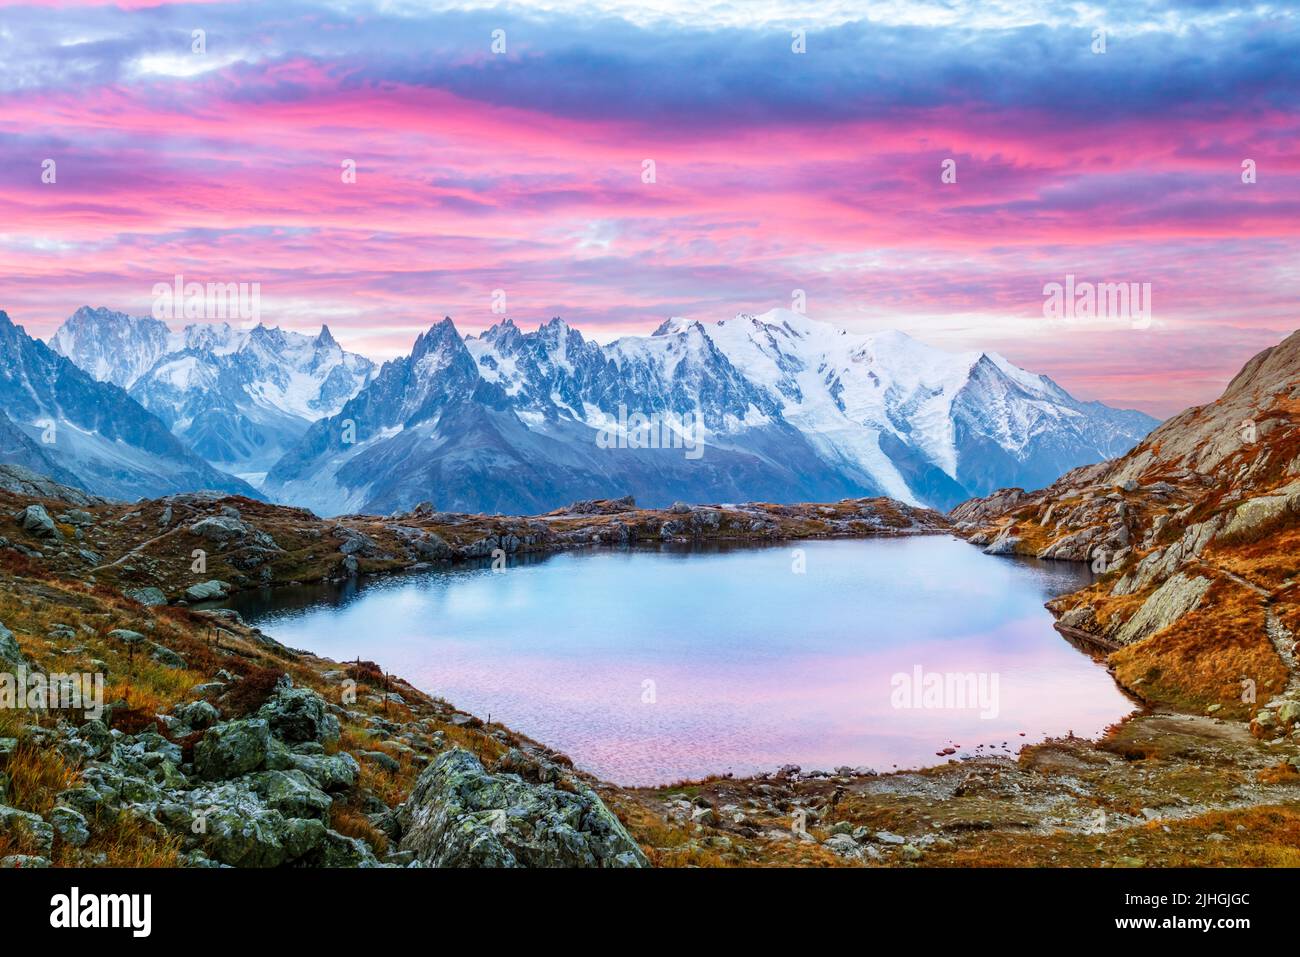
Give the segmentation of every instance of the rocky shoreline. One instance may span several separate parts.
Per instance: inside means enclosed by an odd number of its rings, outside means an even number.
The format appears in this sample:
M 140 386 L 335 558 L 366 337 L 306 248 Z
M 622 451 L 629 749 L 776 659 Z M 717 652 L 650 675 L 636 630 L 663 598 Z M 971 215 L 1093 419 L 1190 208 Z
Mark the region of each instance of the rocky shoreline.
M 0 509 L 12 512 L 19 534 L 6 536 L 0 524 L 0 553 L 8 549 L 40 562 L 42 568 L 90 582 L 111 585 L 147 605 L 188 604 L 219 599 L 242 590 L 387 574 L 467 561 L 505 561 L 518 556 L 594 546 L 623 546 L 648 543 L 766 543 L 797 539 L 884 537 L 949 532 L 950 521 L 939 513 L 882 498 L 848 499 L 836 503 L 783 505 L 767 503 L 704 505 L 676 504 L 666 509 L 639 509 L 631 498 L 582 501 L 540 516 L 515 516 L 445 513 L 423 503 L 408 512 L 387 516 L 350 515 L 324 520 L 307 511 L 228 495 L 193 493 L 127 504 L 95 498 L 16 467 L 0 465 Z

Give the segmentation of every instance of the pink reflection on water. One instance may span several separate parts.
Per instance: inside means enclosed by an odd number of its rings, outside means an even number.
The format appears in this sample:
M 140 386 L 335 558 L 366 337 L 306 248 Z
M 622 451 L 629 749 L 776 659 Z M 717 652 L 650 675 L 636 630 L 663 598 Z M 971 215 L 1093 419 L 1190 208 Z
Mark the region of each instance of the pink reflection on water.
M 395 668 L 420 685 L 479 715 L 490 712 L 578 759 L 581 767 L 623 784 L 656 784 L 726 772 L 746 775 L 794 762 L 810 769 L 865 765 L 879 770 L 934 764 L 944 746 L 960 746 L 959 754 L 975 753 L 977 745 L 1011 754 L 1025 743 L 1071 732 L 1084 736 L 1097 734 L 1129 709 L 1125 700 L 1100 667 L 1066 646 L 1037 618 L 1009 622 L 972 640 L 924 640 L 848 654 L 814 654 L 717 662 L 628 658 L 617 662 L 598 656 L 561 659 L 521 652 L 485 658 L 476 643 L 440 637 L 436 656 L 414 654 Z M 995 708 L 897 708 L 891 701 L 891 676 L 911 672 L 919 665 L 924 671 L 996 674 Z M 653 703 L 643 701 L 647 680 L 653 682 Z M 1042 637 L 1026 647 L 1026 633 Z

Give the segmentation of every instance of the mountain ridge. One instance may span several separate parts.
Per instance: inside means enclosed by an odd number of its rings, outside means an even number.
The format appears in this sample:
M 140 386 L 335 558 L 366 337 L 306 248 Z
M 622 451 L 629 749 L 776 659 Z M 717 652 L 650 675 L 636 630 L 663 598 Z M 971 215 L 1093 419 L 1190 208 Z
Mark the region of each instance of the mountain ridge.
M 784 502 L 882 494 L 913 505 L 945 507 L 1004 484 L 1008 475 L 1046 485 L 1069 468 L 1125 451 L 1158 421 L 1142 413 L 1076 400 L 1047 377 L 1026 372 L 993 352 L 945 353 L 897 331 L 858 335 L 784 309 L 713 323 L 668 319 L 649 336 L 625 336 L 602 346 L 556 317 L 525 333 L 508 316 L 481 334 L 461 336 L 448 316 L 419 336 L 409 356 L 391 360 L 334 416 L 320 419 L 267 474 L 267 492 L 324 511 L 401 509 L 432 497 L 448 509 L 538 512 L 572 499 L 627 493 L 652 504 L 763 498 Z M 597 455 L 595 435 L 619 426 L 620 413 L 694 421 L 706 453 L 690 464 L 664 449 L 623 448 L 620 456 Z M 356 441 L 343 441 L 348 422 Z
M 6 461 L 51 474 L 57 481 L 76 485 L 94 493 L 127 500 L 179 491 L 209 489 L 258 497 L 249 485 L 210 466 L 174 437 L 162 422 L 116 385 L 97 380 L 39 340 L 31 337 L 0 309 L 0 399 L 10 425 L 3 442 Z
M 100 380 L 118 385 L 167 424 L 174 434 L 215 467 L 255 481 L 304 434 L 311 421 L 334 412 L 372 377 L 375 365 L 367 358 L 342 350 L 325 324 L 315 337 L 258 324 L 249 329 L 237 329 L 226 323 L 190 324 L 175 332 L 158 318 L 132 316 L 101 307 L 82 306 L 51 336 L 50 346 Z

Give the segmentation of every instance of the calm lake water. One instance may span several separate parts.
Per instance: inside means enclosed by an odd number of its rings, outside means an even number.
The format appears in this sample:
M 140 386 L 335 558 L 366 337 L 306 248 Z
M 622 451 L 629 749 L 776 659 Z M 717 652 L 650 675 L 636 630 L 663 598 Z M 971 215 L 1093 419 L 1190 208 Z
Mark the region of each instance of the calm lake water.
M 879 770 L 933 764 L 945 746 L 964 754 L 1008 750 L 1066 731 L 1091 736 L 1133 710 L 1103 667 L 1057 635 L 1043 601 L 1089 581 L 1086 565 L 993 558 L 954 538 L 929 536 L 919 538 L 808 542 L 761 548 L 590 550 L 512 564 L 503 571 L 467 567 L 374 580 L 349 587 L 305 586 L 244 594 L 225 604 L 284 643 L 342 661 L 361 656 L 478 716 L 487 715 L 566 753 L 580 766 L 619 784 L 658 784 L 727 771 L 746 774 L 794 763 L 806 769 L 869 766 Z M 975 675 L 964 698 L 951 683 L 947 696 L 924 687 L 946 675 Z M 922 683 L 910 705 L 904 696 L 919 674 Z

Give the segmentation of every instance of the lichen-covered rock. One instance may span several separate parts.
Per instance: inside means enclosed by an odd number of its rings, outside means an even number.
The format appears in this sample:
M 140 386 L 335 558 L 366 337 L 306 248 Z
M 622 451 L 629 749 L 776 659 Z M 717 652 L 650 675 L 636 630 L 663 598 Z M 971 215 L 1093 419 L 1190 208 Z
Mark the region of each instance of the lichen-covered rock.
M 180 721 L 193 730 L 202 730 L 212 727 L 220 720 L 220 711 L 208 701 L 198 700 L 174 707 L 173 713 Z
M 172 828 L 197 837 L 207 855 L 222 863 L 237 867 L 275 867 L 298 860 L 316 848 L 324 838 L 327 828 L 320 820 L 288 817 L 281 812 L 267 806 L 246 779 L 194 790 L 187 795 L 188 807 L 173 805 L 160 814 Z
M 345 836 L 335 831 L 327 829 L 316 847 L 298 863 L 302 866 L 325 868 L 372 868 L 382 866 L 368 845 L 360 839 Z
M 331 756 L 294 753 L 287 754 L 287 762 L 290 768 L 302 771 L 322 790 L 333 793 L 350 789 L 355 785 L 360 769 L 356 759 L 346 751 Z
M 65 842 L 74 847 L 82 847 L 89 841 L 91 834 L 88 822 L 85 816 L 75 809 L 63 805 L 54 807 L 49 816 L 50 823 L 53 828 Z
M 17 843 L 27 843 L 41 855 L 48 856 L 51 850 L 54 833 L 53 827 L 36 814 L 0 804 L 0 834 L 12 839 Z
M 199 776 L 206 780 L 221 780 L 240 776 L 261 768 L 266 760 L 271 738 L 269 724 L 263 717 L 229 722 L 210 728 L 194 747 L 194 767 Z
M 531 784 L 512 774 L 487 773 L 476 756 L 460 748 L 445 752 L 422 773 L 411 796 L 398 810 L 402 851 L 411 851 L 427 867 L 648 867 L 645 854 L 594 792 L 580 784 L 572 792 L 547 784 Z
M 278 738 L 290 744 L 305 742 L 325 742 L 337 740 L 340 734 L 340 726 L 337 718 L 327 710 L 327 702 L 311 688 L 295 688 L 287 676 L 280 680 L 273 693 L 258 712 L 258 716 L 267 720 L 273 734 Z
M 297 770 L 284 771 L 268 770 L 249 776 L 249 787 L 262 798 L 267 807 L 278 811 L 288 817 L 318 819 L 327 822 L 333 799 L 319 789 L 304 772 Z
M 110 758 L 115 746 L 115 741 L 111 732 L 102 720 L 92 719 L 84 723 L 77 731 L 77 738 L 86 757 L 97 759 Z

